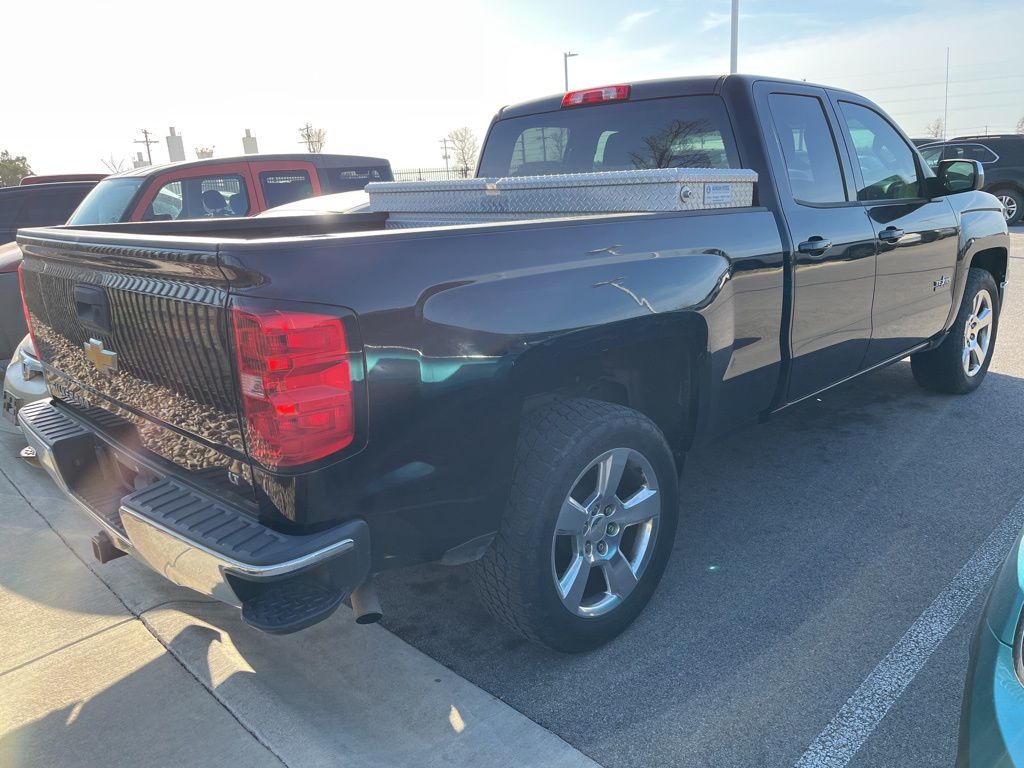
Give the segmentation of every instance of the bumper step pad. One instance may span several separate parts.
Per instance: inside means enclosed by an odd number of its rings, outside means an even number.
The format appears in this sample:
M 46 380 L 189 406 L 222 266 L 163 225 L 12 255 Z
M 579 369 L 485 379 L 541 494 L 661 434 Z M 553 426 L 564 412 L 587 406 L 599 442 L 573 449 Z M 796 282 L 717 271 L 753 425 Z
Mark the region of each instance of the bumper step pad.
M 335 611 L 346 595 L 316 582 L 300 580 L 290 580 L 267 585 L 258 595 L 245 601 L 242 606 L 242 618 L 250 626 L 270 634 L 287 634 L 301 630 L 326 618 Z

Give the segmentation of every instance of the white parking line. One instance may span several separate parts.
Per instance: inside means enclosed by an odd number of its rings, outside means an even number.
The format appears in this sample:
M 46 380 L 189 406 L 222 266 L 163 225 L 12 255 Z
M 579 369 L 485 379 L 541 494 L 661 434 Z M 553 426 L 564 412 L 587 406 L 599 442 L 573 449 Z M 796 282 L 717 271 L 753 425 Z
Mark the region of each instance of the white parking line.
M 795 764 L 795 768 L 841 768 L 847 765 L 929 659 L 932 654 L 989 582 L 1024 524 L 1024 497 L 1022 497 L 977 550 L 970 559 L 869 675 Z

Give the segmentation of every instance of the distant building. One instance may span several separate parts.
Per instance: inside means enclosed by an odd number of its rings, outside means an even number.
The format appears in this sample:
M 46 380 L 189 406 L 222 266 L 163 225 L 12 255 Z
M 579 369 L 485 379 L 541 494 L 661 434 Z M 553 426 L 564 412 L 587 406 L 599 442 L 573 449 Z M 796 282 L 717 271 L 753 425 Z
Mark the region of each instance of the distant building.
M 195 150 L 198 159 L 207 159 L 213 157 L 214 149 L 213 147 L 197 147 Z
M 257 154 L 259 150 L 258 149 L 256 137 L 251 135 L 250 129 L 245 129 L 245 136 L 242 137 L 243 149 L 245 154 Z
M 138 152 L 135 158 L 133 158 L 133 167 L 136 168 L 146 167 L 151 164 L 147 161 L 142 152 Z
M 183 142 L 183 138 L 177 134 L 174 127 L 169 127 L 169 134 L 166 138 L 166 140 L 170 162 L 184 161 L 186 158 Z

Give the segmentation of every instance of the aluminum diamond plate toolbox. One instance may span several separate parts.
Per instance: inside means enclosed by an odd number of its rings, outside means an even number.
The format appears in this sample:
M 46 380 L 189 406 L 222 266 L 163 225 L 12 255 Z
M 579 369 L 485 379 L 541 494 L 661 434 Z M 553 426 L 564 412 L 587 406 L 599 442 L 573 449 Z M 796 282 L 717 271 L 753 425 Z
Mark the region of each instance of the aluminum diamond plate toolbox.
M 757 173 L 743 169 L 667 168 L 521 177 L 489 178 L 443 181 L 376 182 L 366 185 L 372 211 L 392 213 L 397 224 L 405 214 L 435 214 L 430 220 L 432 224 L 449 222 L 449 217 L 436 214 L 456 214 L 449 223 L 463 223 L 458 215 L 472 215 L 472 220 L 479 221 L 581 214 L 680 211 L 751 206 Z M 413 216 L 402 226 L 416 226 L 412 221 L 428 219 Z

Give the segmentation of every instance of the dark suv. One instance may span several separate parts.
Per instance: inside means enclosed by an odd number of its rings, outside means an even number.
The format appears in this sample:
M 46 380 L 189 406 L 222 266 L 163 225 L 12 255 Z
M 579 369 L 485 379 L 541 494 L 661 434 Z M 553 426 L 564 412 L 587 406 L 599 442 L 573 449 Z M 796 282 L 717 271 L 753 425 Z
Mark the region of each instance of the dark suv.
M 18 186 L 0 188 L 0 245 L 15 240 L 17 230 L 23 227 L 50 226 L 64 223 L 85 197 L 97 185 L 97 180 L 84 181 L 67 181 L 52 183 L 23 183 Z
M 1004 206 L 1007 222 L 1012 225 L 1018 223 L 1024 215 L 1024 134 L 1012 135 L 962 136 L 944 142 L 937 142 L 920 147 L 920 151 L 926 162 L 934 169 L 942 159 L 965 159 L 978 160 L 983 164 L 985 173 L 985 190 L 998 197 Z

